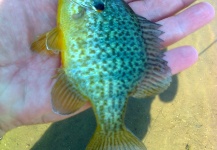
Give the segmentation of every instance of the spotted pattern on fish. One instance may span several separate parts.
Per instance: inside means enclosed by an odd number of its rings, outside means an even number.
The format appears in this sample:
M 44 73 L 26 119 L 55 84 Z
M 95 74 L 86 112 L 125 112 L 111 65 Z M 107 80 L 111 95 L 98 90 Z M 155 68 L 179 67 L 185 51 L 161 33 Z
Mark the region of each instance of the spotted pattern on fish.
M 32 43 L 31 49 L 39 53 L 50 54 L 60 52 L 61 64 L 63 65 L 56 76 L 57 80 L 51 92 L 53 112 L 64 115 L 73 113 L 80 109 L 88 100 L 91 104 L 97 121 L 97 128 L 86 149 L 87 150 L 136 150 L 146 150 L 145 145 L 129 131 L 126 128 L 124 124 L 124 115 L 126 110 L 126 106 L 129 96 L 137 98 L 142 98 L 160 93 L 168 87 L 171 81 L 171 72 L 166 62 L 163 58 L 164 54 L 160 50 L 162 40 L 158 38 L 163 32 L 157 29 L 161 26 L 142 17 L 137 16 L 123 0 L 58 0 L 57 27 L 46 33 L 40 35 L 38 39 Z
M 64 34 L 72 34 L 71 37 L 77 40 L 68 40 L 66 45 L 70 45 L 70 49 L 74 51 L 68 51 L 67 56 L 71 61 L 67 63 L 68 68 L 65 68 L 66 73 L 69 78 L 73 78 L 79 84 L 79 88 L 82 94 L 83 94 L 89 98 L 95 110 L 102 128 L 108 129 L 116 127 L 120 128 L 120 125 L 123 124 L 123 120 L 122 120 L 126 103 L 129 93 L 133 91 L 143 74 L 145 69 L 146 55 L 144 42 L 139 23 L 135 14 L 129 15 L 129 9 L 122 6 L 122 2 L 120 1 L 109 7 L 109 11 L 105 11 L 101 13 L 86 10 L 84 18 L 89 21 L 85 24 L 84 24 L 81 31 L 76 35 L 69 33 Z M 113 14 L 109 14 L 112 10 Z

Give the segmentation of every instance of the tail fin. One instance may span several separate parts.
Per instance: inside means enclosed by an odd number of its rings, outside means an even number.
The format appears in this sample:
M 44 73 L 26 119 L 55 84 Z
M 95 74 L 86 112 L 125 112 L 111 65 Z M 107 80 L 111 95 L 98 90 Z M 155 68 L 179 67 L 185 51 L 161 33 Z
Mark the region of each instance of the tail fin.
M 94 134 L 94 135 L 91 139 L 91 140 L 86 149 L 87 150 L 147 150 L 143 143 L 136 137 L 130 132 L 126 129 L 121 130 L 121 131 L 112 132 L 112 131 L 109 133 L 101 132 L 101 131 L 97 129 Z

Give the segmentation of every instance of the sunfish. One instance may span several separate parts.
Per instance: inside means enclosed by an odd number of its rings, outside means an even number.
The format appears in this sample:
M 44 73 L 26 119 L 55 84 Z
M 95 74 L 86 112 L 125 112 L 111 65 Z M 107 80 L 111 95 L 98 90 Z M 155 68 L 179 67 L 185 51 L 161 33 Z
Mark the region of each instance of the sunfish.
M 51 93 L 52 99 L 53 112 L 64 115 L 70 114 L 80 109 L 88 100 L 91 104 L 97 121 L 97 127 L 94 134 L 85 150 L 147 150 L 142 142 L 125 127 L 124 122 L 124 117 L 128 100 L 129 97 L 142 98 L 158 94 L 166 89 L 169 85 L 171 81 L 171 72 L 166 62 L 163 58 L 164 54 L 160 50 L 162 46 L 159 37 L 163 32 L 159 30 L 159 25 L 135 14 L 129 6 L 122 0 L 58 0 L 57 26 L 48 32 L 38 37 L 31 46 L 32 50 L 42 53 L 53 54 L 61 54 L 61 67 L 56 75 L 57 79 Z

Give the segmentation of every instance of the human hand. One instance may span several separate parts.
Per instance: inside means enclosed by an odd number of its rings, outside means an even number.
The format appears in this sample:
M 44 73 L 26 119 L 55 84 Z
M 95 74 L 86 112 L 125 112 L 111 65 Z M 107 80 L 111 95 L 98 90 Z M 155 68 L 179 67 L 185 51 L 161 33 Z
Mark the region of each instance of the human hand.
M 57 1 L 53 0 L 23 1 L 12 0 L 8 1 L 3 0 L 0 4 L 0 88 L 0 137 L 7 131 L 18 126 L 32 124 L 51 122 L 61 120 L 74 115 L 89 108 L 91 104 L 87 104 L 74 114 L 67 116 L 61 116 L 53 113 L 51 105 L 51 97 L 50 93 L 55 80 L 51 77 L 55 75 L 56 70 L 59 66 L 59 56 L 46 56 L 34 53 L 30 50 L 30 46 L 35 37 L 40 34 L 49 30 L 55 26 L 55 18 Z M 136 13 L 160 24 L 162 24 L 161 30 L 165 32 L 161 37 L 164 41 L 163 45 L 168 46 L 188 35 L 209 22 L 214 16 L 214 10 L 208 3 L 200 3 L 183 11 L 179 14 L 175 15 L 176 13 L 190 5 L 195 0 L 178 0 L 174 1 L 168 0 L 160 1 L 162 0 L 142 1 L 126 0 Z M 168 62 L 173 74 L 175 74 L 191 66 L 197 59 L 197 52 L 192 46 L 183 46 L 164 53 L 166 54 L 165 58 Z

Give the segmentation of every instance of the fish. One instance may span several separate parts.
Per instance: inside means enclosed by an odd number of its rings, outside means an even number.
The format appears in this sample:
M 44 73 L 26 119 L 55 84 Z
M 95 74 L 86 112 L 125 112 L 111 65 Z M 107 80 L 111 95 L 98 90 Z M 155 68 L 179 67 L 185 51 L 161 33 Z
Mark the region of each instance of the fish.
M 171 78 L 171 70 L 167 62 L 163 59 L 164 55 L 162 51 L 162 41 L 159 37 L 163 32 L 158 29 L 162 26 L 134 13 L 132 9 L 122 0 L 58 0 L 57 19 L 57 23 L 56 27 L 41 35 L 31 44 L 31 49 L 35 52 L 51 55 L 60 55 L 61 65 L 56 74 L 56 82 L 51 90 L 52 106 L 54 112 L 61 115 L 67 115 L 77 111 L 89 101 L 96 118 L 97 126 L 95 131 L 85 150 L 146 150 L 146 146 L 124 125 L 124 118 L 129 97 L 139 98 L 143 98 L 161 93 L 170 86 Z

